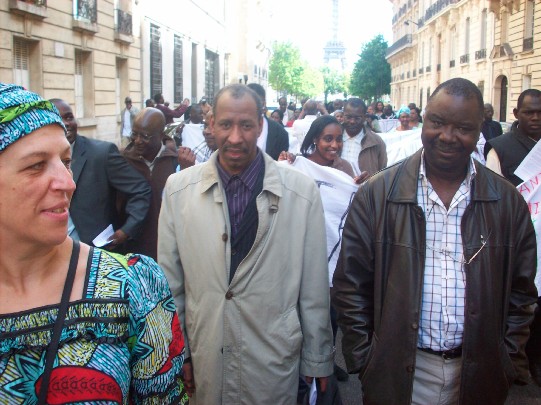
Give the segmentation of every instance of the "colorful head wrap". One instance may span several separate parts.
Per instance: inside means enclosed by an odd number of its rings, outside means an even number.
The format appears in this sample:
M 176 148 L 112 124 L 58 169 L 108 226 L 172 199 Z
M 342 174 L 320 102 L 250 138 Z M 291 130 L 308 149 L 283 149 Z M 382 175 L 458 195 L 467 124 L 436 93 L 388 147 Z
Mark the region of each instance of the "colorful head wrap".
M 397 113 L 397 117 L 401 117 L 399 116 L 403 113 L 407 113 L 406 114 L 410 115 L 411 111 L 407 106 L 403 105 L 401 107 Z
M 50 101 L 45 100 L 35 93 L 25 90 L 23 87 L 11 84 L 0 83 L 0 152 L 24 136 L 42 127 L 52 124 L 59 124 L 65 132 L 64 125 L 57 109 Z

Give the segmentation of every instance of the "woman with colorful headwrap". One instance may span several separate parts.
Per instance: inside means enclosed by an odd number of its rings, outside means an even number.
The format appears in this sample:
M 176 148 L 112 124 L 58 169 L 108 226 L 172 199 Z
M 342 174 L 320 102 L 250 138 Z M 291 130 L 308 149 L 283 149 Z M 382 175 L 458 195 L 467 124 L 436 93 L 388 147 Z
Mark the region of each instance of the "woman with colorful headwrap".
M 397 113 L 398 119 L 400 124 L 394 129 L 397 131 L 407 131 L 411 129 L 410 126 L 410 109 L 406 106 L 402 106 Z
M 75 187 L 70 169 L 71 152 L 62 121 L 56 108 L 48 101 L 18 86 L 0 83 L 0 302 L 0 402 L 12 404 L 37 404 L 70 403 L 160 404 L 185 403 L 187 399 L 181 381 L 181 372 L 184 356 L 184 344 L 178 318 L 167 282 L 161 270 L 152 259 L 138 255 L 121 256 L 74 241 L 67 236 L 69 206 Z

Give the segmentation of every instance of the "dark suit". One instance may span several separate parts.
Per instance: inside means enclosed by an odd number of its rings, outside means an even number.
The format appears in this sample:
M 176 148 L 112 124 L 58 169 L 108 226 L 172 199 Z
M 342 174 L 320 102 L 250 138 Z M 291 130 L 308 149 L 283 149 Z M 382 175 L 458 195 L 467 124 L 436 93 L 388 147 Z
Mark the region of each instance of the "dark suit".
M 76 189 L 70 205 L 70 214 L 81 241 L 88 244 L 92 244 L 92 240 L 111 223 L 116 231 L 119 227 L 131 238 L 137 237 L 150 205 L 151 189 L 144 177 L 131 166 L 126 161 L 120 154 L 117 146 L 112 143 L 88 138 L 78 135 L 73 146 L 72 163 L 72 168 Z M 127 197 L 126 209 L 127 217 L 123 224 L 119 223 L 116 208 L 116 197 L 117 191 L 124 193 Z
M 275 160 L 278 160 L 279 154 L 283 151 L 288 151 L 289 147 L 289 138 L 288 133 L 283 126 L 273 120 L 270 120 L 266 117 L 264 117 L 268 124 L 268 131 L 265 152 L 269 155 Z

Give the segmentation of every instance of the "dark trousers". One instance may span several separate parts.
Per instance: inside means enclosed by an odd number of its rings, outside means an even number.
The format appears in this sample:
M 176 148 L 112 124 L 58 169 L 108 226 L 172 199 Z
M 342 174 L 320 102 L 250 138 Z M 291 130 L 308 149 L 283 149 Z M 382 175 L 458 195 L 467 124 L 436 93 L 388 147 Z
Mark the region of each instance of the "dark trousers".
M 537 303 L 537 307 L 535 311 L 533 323 L 530 326 L 530 337 L 526 346 L 526 353 L 528 357 L 530 364 L 536 364 L 541 365 L 541 297 L 539 297 Z

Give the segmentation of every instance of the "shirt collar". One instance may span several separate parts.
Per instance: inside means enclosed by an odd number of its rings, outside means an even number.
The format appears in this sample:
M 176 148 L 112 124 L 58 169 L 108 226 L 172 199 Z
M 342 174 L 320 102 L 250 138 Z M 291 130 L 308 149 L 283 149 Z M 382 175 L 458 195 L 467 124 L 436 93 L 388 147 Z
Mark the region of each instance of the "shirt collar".
M 219 159 L 216 159 L 216 164 L 220 178 L 225 188 L 226 188 L 232 179 L 236 178 L 240 179 L 245 186 L 251 191 L 254 189 L 259 173 L 263 169 L 264 165 L 264 161 L 262 153 L 258 147 L 256 157 L 244 171 L 239 175 L 234 175 L 232 176 L 224 170 L 219 161 Z
M 469 166 L 466 178 L 463 182 L 469 186 L 475 177 L 476 173 L 477 173 L 476 170 L 473 158 L 470 155 Z M 421 153 L 421 162 L 419 170 L 419 178 L 422 179 L 426 179 L 426 170 L 424 154 L 424 147 Z
M 360 132 L 354 136 L 353 137 L 349 136 L 345 129 L 344 128 L 343 135 L 343 140 L 346 141 L 350 140 L 356 143 L 360 144 L 365 135 L 365 132 L 363 127 Z

